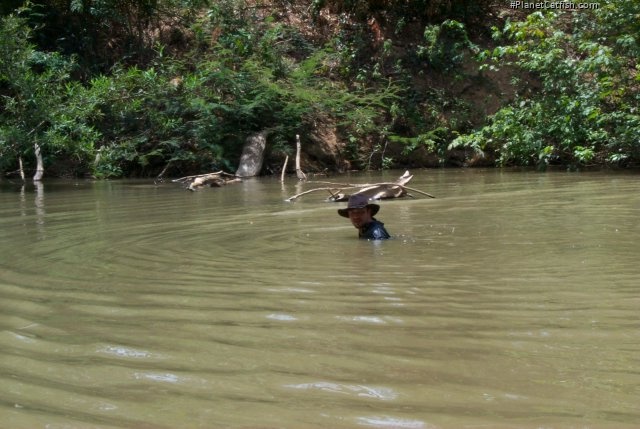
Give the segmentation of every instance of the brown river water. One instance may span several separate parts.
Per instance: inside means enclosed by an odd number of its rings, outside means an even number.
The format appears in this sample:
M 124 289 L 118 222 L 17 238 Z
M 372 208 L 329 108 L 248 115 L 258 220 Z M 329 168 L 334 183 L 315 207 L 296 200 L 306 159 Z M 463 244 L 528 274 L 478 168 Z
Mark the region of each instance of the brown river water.
M 437 196 L 383 201 L 378 215 L 394 238 L 381 242 L 358 241 L 355 229 L 335 212 L 346 203 L 328 203 L 324 193 L 311 193 L 290 204 L 285 198 L 318 185 L 300 184 L 294 179 L 260 178 L 192 193 L 171 182 L 156 186 L 150 181 L 46 181 L 39 187 L 0 182 L 0 427 L 12 429 L 51 428 L 260 428 L 380 428 L 422 429 L 493 428 L 639 428 L 640 420 L 640 176 L 636 173 L 580 173 L 458 169 L 454 170 L 415 170 L 410 186 Z M 360 183 L 395 180 L 402 170 L 316 179 Z

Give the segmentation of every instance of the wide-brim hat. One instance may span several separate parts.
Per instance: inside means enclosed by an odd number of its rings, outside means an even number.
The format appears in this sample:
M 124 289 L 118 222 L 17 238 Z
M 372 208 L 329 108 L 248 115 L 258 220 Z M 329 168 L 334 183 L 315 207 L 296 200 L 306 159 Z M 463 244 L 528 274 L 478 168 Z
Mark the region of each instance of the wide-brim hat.
M 338 213 L 340 216 L 348 218 L 349 216 L 349 210 L 353 209 L 370 208 L 372 218 L 379 211 L 380 207 L 378 204 L 370 203 L 368 197 L 364 195 L 360 194 L 354 194 L 349 198 L 347 207 L 342 209 L 338 209 Z

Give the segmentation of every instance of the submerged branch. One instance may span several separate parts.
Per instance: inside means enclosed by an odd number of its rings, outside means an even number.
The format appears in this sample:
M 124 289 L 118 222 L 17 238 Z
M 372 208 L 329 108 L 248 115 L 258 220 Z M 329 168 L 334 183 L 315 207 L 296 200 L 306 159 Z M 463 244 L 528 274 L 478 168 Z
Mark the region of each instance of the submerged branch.
M 328 191 L 332 196 L 336 196 L 337 194 L 331 191 L 336 190 L 336 188 L 334 187 L 324 187 L 322 188 L 316 188 L 309 190 L 303 192 L 290 197 L 285 200 L 285 201 L 290 202 L 302 196 L 313 192 L 320 191 Z
M 176 182 L 184 184 L 188 190 L 195 191 L 203 186 L 218 187 L 223 186 L 229 183 L 241 182 L 240 178 L 233 174 L 222 171 L 212 173 L 204 174 L 200 175 L 188 176 L 172 180 L 172 182 Z

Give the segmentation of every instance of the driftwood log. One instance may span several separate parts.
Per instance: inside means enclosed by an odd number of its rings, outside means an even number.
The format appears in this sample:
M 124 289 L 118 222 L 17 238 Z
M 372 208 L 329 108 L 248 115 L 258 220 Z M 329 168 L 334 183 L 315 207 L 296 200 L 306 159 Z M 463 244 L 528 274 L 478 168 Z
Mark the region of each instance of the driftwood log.
M 220 187 L 230 183 L 235 183 L 243 181 L 238 176 L 221 171 L 217 172 L 209 173 L 200 175 L 188 176 L 172 180 L 172 182 L 182 183 L 185 187 L 187 189 L 191 191 L 195 191 L 200 188 L 205 186 L 212 187 Z
M 407 170 L 401 177 L 394 182 L 386 182 L 370 184 L 356 184 L 325 182 L 307 182 L 309 183 L 328 184 L 333 186 L 315 188 L 289 197 L 285 201 L 291 202 L 302 196 L 313 192 L 322 191 L 327 191 L 330 195 L 328 201 L 336 202 L 347 201 L 351 195 L 360 194 L 365 195 L 370 199 L 375 200 L 406 197 L 404 196 L 413 197 L 408 191 L 414 192 L 432 198 L 436 198 L 432 195 L 420 190 L 405 186 L 413 177 Z

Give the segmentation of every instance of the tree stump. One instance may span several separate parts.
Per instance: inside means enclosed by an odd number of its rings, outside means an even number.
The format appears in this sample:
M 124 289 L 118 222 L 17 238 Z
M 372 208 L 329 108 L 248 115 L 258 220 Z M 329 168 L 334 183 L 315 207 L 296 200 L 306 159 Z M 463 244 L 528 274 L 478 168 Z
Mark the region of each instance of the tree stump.
M 241 177 L 251 177 L 259 175 L 262 168 L 264 157 L 264 153 L 266 146 L 266 140 L 268 131 L 262 131 L 251 135 L 246 139 L 238 168 L 236 172 L 236 176 Z

